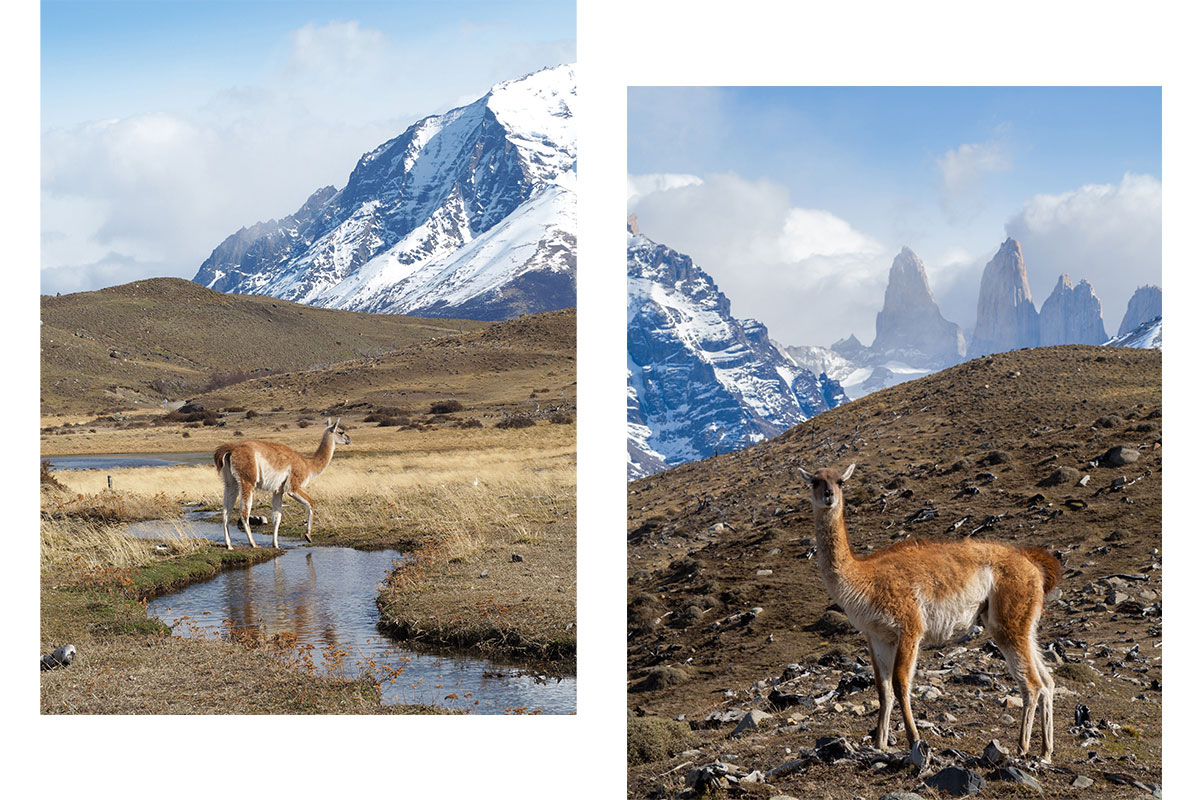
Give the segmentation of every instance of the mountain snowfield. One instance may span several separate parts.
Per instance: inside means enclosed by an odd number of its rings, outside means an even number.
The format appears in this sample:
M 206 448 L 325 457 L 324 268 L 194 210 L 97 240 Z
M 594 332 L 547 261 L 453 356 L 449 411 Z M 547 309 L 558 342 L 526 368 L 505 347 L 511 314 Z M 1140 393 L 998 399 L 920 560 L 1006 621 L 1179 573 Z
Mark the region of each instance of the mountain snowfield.
M 361 157 L 343 189 L 319 188 L 294 215 L 240 230 L 219 245 L 201 267 L 193 281 L 220 291 L 273 296 L 313 305 L 359 311 L 496 320 L 575 305 L 576 207 L 575 79 L 573 66 L 565 64 L 497 85 L 475 103 L 418 121 L 400 135 Z
M 1105 345 L 1152 349 L 1162 349 L 1162 317 L 1158 316 L 1143 323 L 1133 330 L 1113 338 L 1106 342 Z
M 690 258 L 635 232 L 628 237 L 627 373 L 628 479 L 635 479 L 672 466 L 755 444 L 846 400 L 837 382 L 797 366 L 770 341 L 766 327 L 755 320 L 733 318 L 728 299 Z

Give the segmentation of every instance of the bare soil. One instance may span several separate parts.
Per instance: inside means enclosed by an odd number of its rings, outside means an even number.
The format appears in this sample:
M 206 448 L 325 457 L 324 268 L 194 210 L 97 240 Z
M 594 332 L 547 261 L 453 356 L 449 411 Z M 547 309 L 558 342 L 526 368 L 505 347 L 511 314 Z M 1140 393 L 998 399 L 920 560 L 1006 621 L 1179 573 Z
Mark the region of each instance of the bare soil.
M 686 774 L 719 759 L 763 774 L 814 748 L 819 736 L 842 736 L 861 749 L 875 721 L 875 688 L 846 685 L 827 700 L 812 703 L 867 668 L 865 640 L 833 615 L 812 554 L 813 519 L 808 494 L 794 467 L 859 465 L 847 488 L 847 522 L 852 545 L 860 554 L 911 537 L 933 539 L 972 536 L 1051 549 L 1066 567 L 1061 599 L 1047 605 L 1038 640 L 1057 647 L 1056 744 L 1053 768 L 1022 762 L 1052 797 L 1147 797 L 1119 776 L 1151 785 L 1161 783 L 1162 419 L 1160 351 L 1069 346 L 1018 351 L 986 357 L 883 391 L 827 412 L 762 445 L 672 469 L 629 485 L 629 705 L 634 717 L 681 718 L 695 729 L 698 745 L 629 767 L 629 797 L 687 797 Z M 949 764 L 980 755 L 993 737 L 1015 753 L 1017 725 L 1000 721 L 1016 688 L 984 634 L 966 643 L 922 652 L 915 684 L 938 690 L 912 700 L 929 746 Z M 932 797 L 912 768 L 878 770 L 850 761 L 816 762 L 759 783 L 717 787 L 717 793 L 814 798 L 877 797 L 889 791 L 918 791 Z M 733 722 L 704 722 L 712 713 L 755 709 L 774 713 L 759 729 L 729 740 Z M 1096 459 L 1116 445 L 1137 451 L 1137 461 L 1117 468 Z M 766 699 L 772 688 L 806 698 L 805 705 L 777 709 Z M 1015 785 L 991 779 L 980 797 L 1013 797 Z M 1076 705 L 1088 706 L 1095 729 L 1075 726 Z M 1077 774 L 1096 781 L 1090 789 L 1071 788 Z M 897 755 L 907 751 L 896 717 Z

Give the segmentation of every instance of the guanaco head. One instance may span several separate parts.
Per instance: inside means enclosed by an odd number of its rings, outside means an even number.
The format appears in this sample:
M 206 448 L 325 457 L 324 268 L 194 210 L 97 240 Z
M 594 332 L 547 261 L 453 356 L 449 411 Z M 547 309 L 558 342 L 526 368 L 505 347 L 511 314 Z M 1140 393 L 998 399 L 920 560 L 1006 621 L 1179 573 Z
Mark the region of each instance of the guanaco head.
M 833 509 L 842 503 L 842 484 L 851 477 L 856 465 L 852 463 L 844 472 L 838 473 L 834 468 L 822 468 L 811 474 L 802 467 L 798 467 L 799 474 L 811 487 L 814 508 Z
M 331 418 L 327 418 L 327 424 L 326 433 L 330 434 L 334 437 L 334 441 L 338 444 L 350 445 L 351 440 L 347 433 L 340 427 L 340 416 L 336 421 Z

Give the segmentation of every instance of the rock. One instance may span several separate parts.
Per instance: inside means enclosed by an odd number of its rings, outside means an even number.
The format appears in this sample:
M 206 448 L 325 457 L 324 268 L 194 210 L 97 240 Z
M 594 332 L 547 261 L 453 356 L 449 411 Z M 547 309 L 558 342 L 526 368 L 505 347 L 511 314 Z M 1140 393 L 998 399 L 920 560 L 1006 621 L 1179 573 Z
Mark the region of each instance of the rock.
M 817 631 L 835 635 L 851 635 L 857 632 L 844 613 L 834 610 L 828 610 L 810 627 Z
M 1073 788 L 1087 788 L 1091 786 L 1095 783 L 1094 779 L 1081 775 L 1077 775 L 1070 785 Z
M 854 756 L 856 751 L 852 744 L 844 737 L 819 737 L 816 742 L 814 753 L 818 759 L 827 763 Z
M 1106 466 L 1113 467 L 1119 467 L 1134 463 L 1140 458 L 1140 453 L 1136 449 L 1125 446 L 1114 446 L 1104 453 L 1101 459 L 1101 463 Z
M 1008 753 L 1006 749 L 1001 746 L 997 740 L 992 739 L 985 748 L 983 754 L 983 758 L 991 765 L 997 767 L 1003 766 L 1008 760 Z
M 1060 277 L 1056 287 L 1044 303 L 1039 314 L 1039 346 L 1048 346 L 1066 344 L 1081 344 L 1100 345 L 1109 339 L 1104 329 L 1100 301 L 1089 281 L 1081 280 L 1078 286 L 1072 286 L 1069 275 L 1064 273 Z
M 1110 589 L 1106 596 L 1105 600 L 1106 604 L 1111 605 L 1119 606 L 1129 600 L 1130 596 L 1115 589 Z
M 924 800 L 921 796 L 910 792 L 889 792 L 881 797 L 880 800 Z M 773 798 L 772 800 L 777 800 L 777 798 Z
M 773 707 L 778 710 L 799 706 L 810 708 L 815 707 L 815 701 L 808 697 L 798 694 L 781 692 L 777 689 L 773 689 L 769 694 L 767 699 L 769 704 Z
M 744 715 L 734 730 L 730 735 L 731 738 L 738 736 L 747 731 L 756 730 L 765 720 L 769 719 L 773 716 L 766 712 L 756 709 L 752 709 Z
M 1008 452 L 999 450 L 993 450 L 986 454 L 979 462 L 981 466 L 995 466 L 1011 462 L 1012 458 Z
M 511 561 L 515 563 L 520 562 L 525 562 L 525 558 L 522 554 L 513 553 L 511 556 Z
M 480 572 L 478 577 L 481 578 L 485 578 L 489 577 L 489 571 L 485 569 Z
M 908 757 L 908 762 L 912 764 L 919 772 L 925 768 L 929 763 L 930 759 L 930 749 L 928 743 L 918 738 L 913 744 Z
M 1042 787 L 1039 781 L 1026 772 L 1014 766 L 1005 766 L 992 773 L 989 777 L 1000 780 L 1015 782 L 1042 792 Z
M 773 575 L 773 570 L 769 569 L 760 569 L 756 571 L 756 576 L 761 577 L 769 576 Z
M 1080 478 L 1080 472 L 1076 469 L 1069 467 L 1060 467 L 1038 483 L 1038 486 L 1055 486 L 1065 484 L 1074 484 L 1078 482 Z
M 889 275 L 883 307 L 876 317 L 876 337 L 870 349 L 878 356 L 893 354 L 909 363 L 919 366 L 947 366 L 961 360 L 966 353 L 966 342 L 961 327 L 943 317 L 932 295 L 923 264 L 911 249 L 904 246 L 894 260 Z
M 956 766 L 949 766 L 944 768 L 937 773 L 925 779 L 924 784 L 932 788 L 956 797 L 976 794 L 982 790 L 987 783 L 982 776 L 971 770 Z
M 47 670 L 56 668 L 69 666 L 73 661 L 76 655 L 76 649 L 74 645 L 69 644 L 60 647 L 48 654 L 41 656 L 41 670 Z
M 983 271 L 977 305 L 977 320 L 968 355 L 974 357 L 1026 347 L 1035 347 L 1039 344 L 1040 330 L 1037 310 L 1033 302 L 1019 242 L 1009 237 Z
M 1157 286 L 1143 286 L 1135 290 L 1128 303 L 1126 311 L 1117 333 L 1118 337 L 1131 333 L 1143 324 L 1158 317 L 1162 317 L 1162 289 Z

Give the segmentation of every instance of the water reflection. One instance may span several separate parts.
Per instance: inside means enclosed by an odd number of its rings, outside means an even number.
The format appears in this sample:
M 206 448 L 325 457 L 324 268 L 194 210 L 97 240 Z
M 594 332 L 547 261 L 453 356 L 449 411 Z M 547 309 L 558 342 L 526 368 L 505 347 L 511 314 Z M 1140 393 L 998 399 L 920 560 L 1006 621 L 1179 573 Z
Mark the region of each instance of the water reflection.
M 362 551 L 339 547 L 300 547 L 300 540 L 280 538 L 286 552 L 276 559 L 244 569 L 227 570 L 212 579 L 150 602 L 147 613 L 166 622 L 180 636 L 229 636 L 282 650 L 285 657 L 327 674 L 370 675 L 381 682 L 385 703 L 431 703 L 483 713 L 502 713 L 511 708 L 539 709 L 544 713 L 569 713 L 575 710 L 575 677 L 549 678 L 487 660 L 406 650 L 378 631 L 377 588 L 397 560 L 405 556 L 396 550 Z M 159 522 L 129 526 L 134 535 L 159 538 L 174 534 L 175 525 Z M 224 542 L 221 525 L 192 520 L 186 523 L 189 533 Z

